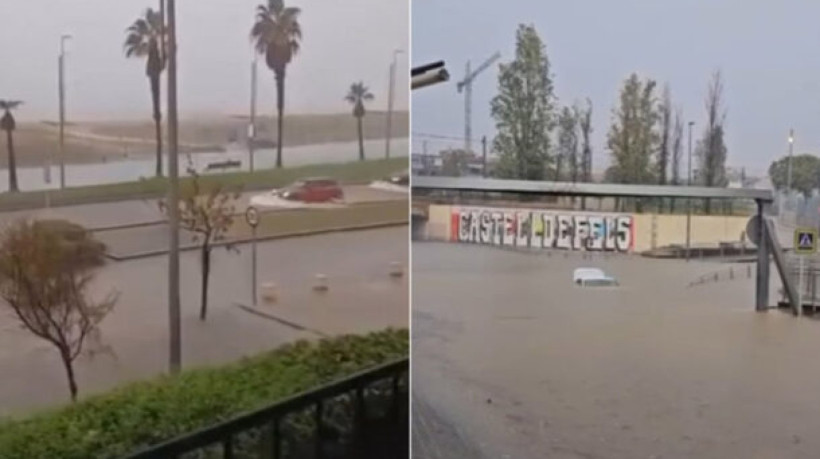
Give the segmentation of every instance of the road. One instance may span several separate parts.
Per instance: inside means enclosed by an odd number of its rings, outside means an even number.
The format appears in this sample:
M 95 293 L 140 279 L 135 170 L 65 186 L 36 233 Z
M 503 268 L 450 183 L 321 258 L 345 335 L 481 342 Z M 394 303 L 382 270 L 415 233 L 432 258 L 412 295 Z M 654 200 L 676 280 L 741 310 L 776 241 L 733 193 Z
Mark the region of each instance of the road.
M 408 323 L 408 285 L 406 277 L 399 279 L 389 277 L 390 264 L 395 261 L 407 266 L 408 227 L 403 227 L 271 241 L 259 244 L 259 282 L 275 282 L 280 287 L 281 301 L 265 309 L 268 313 L 327 335 L 365 332 L 391 326 L 406 327 Z M 115 289 L 121 295 L 116 308 L 102 324 L 103 341 L 114 353 L 81 358 L 78 362 L 79 388 L 83 395 L 108 389 L 125 381 L 149 377 L 167 369 L 168 328 L 166 262 L 164 256 L 111 264 L 101 271 L 94 285 L 94 295 L 100 297 Z M 301 338 L 314 339 L 316 335 L 251 314 L 237 307 L 236 303 L 250 304 L 250 250 L 243 245 L 238 254 L 220 250 L 214 252 L 210 305 L 208 321 L 198 321 L 200 278 L 199 264 L 195 253 L 182 253 L 183 359 L 187 367 L 227 362 Z M 20 330 L 7 312 L 0 317 L 0 416 L 66 402 L 68 394 L 64 373 L 56 353 L 49 345 Z M 323 295 L 311 289 L 317 273 L 328 275 L 330 290 Z
M 129 200 L 122 201 L 50 208 L 42 208 L 0 213 L 0 225 L 21 218 L 60 218 L 70 220 L 82 225 L 87 228 L 92 229 L 160 221 L 165 219 L 158 207 L 157 200 Z M 357 203 L 401 199 L 407 199 L 405 195 L 373 188 L 367 185 L 347 185 L 343 187 L 346 202 L 353 204 Z M 241 194 L 236 204 L 237 209 L 241 210 L 247 207 L 251 196 L 265 192 L 263 191 L 252 191 Z
M 413 243 L 413 340 L 414 450 L 418 459 L 459 458 L 730 458 L 815 458 L 820 450 L 820 439 L 813 428 L 820 423 L 820 369 L 816 363 L 820 339 L 816 322 L 774 311 L 754 313 L 754 277 L 687 288 L 688 281 L 716 269 L 715 263 L 656 260 L 623 256 L 586 260 L 577 255 L 527 254 L 478 246 L 432 243 Z M 583 266 L 598 266 L 619 279 L 621 288 L 582 289 L 571 285 L 572 269 Z

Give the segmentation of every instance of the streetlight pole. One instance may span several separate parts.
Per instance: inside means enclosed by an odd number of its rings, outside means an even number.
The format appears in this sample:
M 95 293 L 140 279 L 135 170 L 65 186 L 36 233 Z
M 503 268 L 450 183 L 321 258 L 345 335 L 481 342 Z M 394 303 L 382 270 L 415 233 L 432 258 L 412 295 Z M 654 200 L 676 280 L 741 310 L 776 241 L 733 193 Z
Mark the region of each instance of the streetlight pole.
M 396 59 L 397 55 L 403 52 L 402 50 L 398 49 L 393 51 L 392 60 L 390 67 L 389 83 L 388 106 L 386 125 L 386 136 L 385 157 L 390 159 L 390 153 L 392 130 L 392 119 L 394 99 L 395 83 L 395 78 L 397 62 Z
M 251 66 L 251 89 L 250 112 L 250 123 L 248 127 L 248 139 L 249 161 L 249 166 L 250 172 L 254 172 L 255 141 L 256 136 L 257 84 L 258 62 L 255 51 Z
M 169 369 L 171 373 L 178 373 L 181 367 L 181 319 L 180 296 L 179 237 L 179 182 L 178 159 L 178 123 L 177 100 L 177 49 L 175 0 L 167 0 L 168 60 L 168 109 L 169 173 L 168 206 L 170 239 L 169 256 L 169 324 L 170 328 L 169 339 Z
M 65 34 L 60 36 L 60 51 L 58 59 L 58 80 L 59 102 L 59 136 L 60 188 L 65 188 L 65 163 L 64 159 L 65 149 L 64 143 L 65 125 L 65 112 L 66 114 L 65 103 L 65 41 L 72 39 L 71 35 Z
M 793 175 L 793 152 L 794 134 L 794 130 L 790 129 L 788 140 L 789 145 L 789 149 L 787 171 L 786 201 L 786 205 L 791 208 L 792 183 Z
M 487 140 L 486 136 L 482 136 L 481 142 L 482 144 L 482 174 L 483 178 L 487 178 Z
M 686 260 L 690 261 L 691 241 L 691 217 L 692 211 L 691 198 L 687 198 L 687 208 L 686 231 Z M 692 183 L 692 129 L 694 125 L 694 121 L 690 121 L 688 124 L 688 156 L 687 179 L 687 186 L 691 187 Z

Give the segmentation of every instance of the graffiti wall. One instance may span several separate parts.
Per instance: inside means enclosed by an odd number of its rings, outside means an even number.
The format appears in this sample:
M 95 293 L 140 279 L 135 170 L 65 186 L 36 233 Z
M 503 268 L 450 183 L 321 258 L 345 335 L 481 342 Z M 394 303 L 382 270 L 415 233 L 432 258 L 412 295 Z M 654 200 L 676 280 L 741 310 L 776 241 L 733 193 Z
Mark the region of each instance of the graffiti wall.
M 603 213 L 587 213 L 514 209 L 463 207 L 452 207 L 451 241 L 533 248 L 627 252 L 632 250 L 634 243 L 635 228 L 633 216 Z

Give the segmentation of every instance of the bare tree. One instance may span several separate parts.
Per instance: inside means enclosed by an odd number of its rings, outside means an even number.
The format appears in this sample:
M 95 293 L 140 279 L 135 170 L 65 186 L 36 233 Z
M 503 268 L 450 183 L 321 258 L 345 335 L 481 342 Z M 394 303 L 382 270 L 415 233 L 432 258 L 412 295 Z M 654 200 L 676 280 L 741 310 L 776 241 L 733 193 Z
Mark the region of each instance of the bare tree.
M 659 113 L 660 131 L 660 141 L 657 159 L 658 175 L 658 183 L 661 185 L 666 185 L 670 159 L 670 155 L 672 131 L 672 108 L 671 93 L 668 83 L 664 88 L 661 102 L 658 109 Z
M 214 182 L 207 185 L 193 167 L 189 166 L 188 171 L 192 178 L 180 192 L 179 206 L 180 224 L 181 228 L 193 233 L 195 241 L 201 243 L 200 247 L 202 275 L 200 319 L 204 321 L 207 316 L 207 307 L 211 254 L 213 244 L 225 240 L 226 234 L 234 223 L 235 203 L 239 196 L 239 191 L 227 191 L 222 185 Z M 162 200 L 159 204 L 161 211 L 167 215 L 169 208 L 166 201 Z
M 567 106 L 562 109 L 559 115 L 558 122 L 558 164 L 556 170 L 555 181 L 561 181 L 565 178 L 574 183 L 578 181 L 581 171 L 578 150 L 578 127 L 577 110 Z M 568 173 L 564 175 L 561 174 L 560 165 L 563 160 L 567 161 Z
M 723 84 L 721 72 L 717 70 L 712 76 L 709 86 L 705 104 L 707 112 L 707 120 L 702 137 L 698 144 L 697 155 L 699 160 L 698 177 L 699 181 L 703 186 L 712 187 L 724 187 L 728 185 L 728 179 L 726 173 L 727 150 L 724 139 L 725 132 L 724 128 L 726 116 L 726 111 L 723 106 Z M 710 200 L 706 198 L 705 205 L 707 214 L 711 209 Z
M 580 129 L 582 145 L 581 148 L 581 168 L 582 176 L 581 180 L 584 182 L 592 182 L 592 157 L 591 134 L 593 130 L 592 125 L 592 114 L 593 108 L 591 100 L 587 99 L 587 103 L 585 108 L 576 106 L 576 115 Z
M 0 238 L 0 294 L 24 329 L 57 348 L 66 373 L 72 402 L 76 400 L 78 390 L 73 362 L 84 352 L 91 353 L 106 348 L 102 346 L 99 324 L 113 308 L 118 298 L 117 293 L 111 293 L 101 301 L 94 301 L 88 297 L 87 290 L 94 278 L 95 269 L 103 264 L 105 247 L 80 226 L 64 221 L 20 221 L 9 227 Z
M 678 186 L 682 184 L 681 175 L 681 163 L 683 155 L 683 132 L 684 128 L 682 111 L 679 107 L 675 112 L 672 134 L 672 145 L 671 170 L 672 176 L 671 178 L 672 184 Z M 675 209 L 675 202 L 673 198 L 670 205 L 672 213 Z

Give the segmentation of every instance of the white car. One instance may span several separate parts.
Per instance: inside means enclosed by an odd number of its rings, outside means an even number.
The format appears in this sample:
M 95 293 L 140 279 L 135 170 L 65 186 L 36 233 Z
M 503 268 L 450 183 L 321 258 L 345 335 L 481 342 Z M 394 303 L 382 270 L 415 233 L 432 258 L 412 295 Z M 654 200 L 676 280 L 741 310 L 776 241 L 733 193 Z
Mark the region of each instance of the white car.
M 387 191 L 405 194 L 409 192 L 409 170 L 407 170 L 381 180 L 376 181 L 370 184 L 371 188 Z
M 601 269 L 595 268 L 577 268 L 573 274 L 573 281 L 576 285 L 583 286 L 617 286 L 618 284 L 617 280 L 610 276 L 607 276 Z

